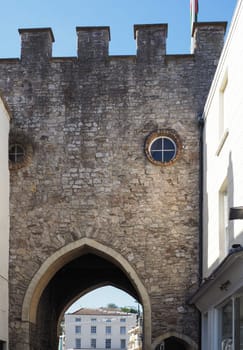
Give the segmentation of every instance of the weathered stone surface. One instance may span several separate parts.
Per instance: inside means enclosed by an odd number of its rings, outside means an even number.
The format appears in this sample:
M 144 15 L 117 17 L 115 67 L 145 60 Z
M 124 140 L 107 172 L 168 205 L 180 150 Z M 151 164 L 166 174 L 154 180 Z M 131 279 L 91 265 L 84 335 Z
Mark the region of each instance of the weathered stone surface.
M 138 60 L 134 57 L 105 57 L 108 37 L 104 27 L 98 40 L 94 30 L 79 31 L 79 40 L 85 36 L 96 37 L 102 58 L 96 57 L 93 45 L 89 46 L 87 58 L 79 51 L 79 58 L 50 58 L 52 36 L 48 30 L 22 31 L 24 43 L 21 60 L 0 60 L 0 87 L 13 115 L 12 130 L 28 134 L 34 149 L 32 159 L 27 166 L 11 174 L 10 292 L 10 349 L 25 349 L 27 336 L 21 325 L 21 313 L 24 295 L 33 276 L 47 258 L 56 251 L 71 242 L 84 237 L 91 238 L 118 252 L 132 265 L 150 296 L 152 312 L 152 340 L 169 330 L 186 335 L 198 343 L 198 314 L 194 308 L 186 304 L 188 297 L 196 290 L 198 283 L 198 230 L 199 136 L 197 117 L 202 110 L 222 45 L 224 26 L 207 24 L 199 27 L 198 31 L 203 30 L 203 43 L 199 43 L 195 55 L 165 56 L 165 40 L 158 40 L 158 32 L 155 33 L 156 40 L 162 43 L 161 51 L 153 47 L 157 55 L 154 61 L 150 53 L 151 41 L 146 52 L 146 44 L 143 40 Z M 173 165 L 166 167 L 155 166 L 147 160 L 144 150 L 145 139 L 152 132 L 165 128 L 173 128 L 181 138 L 183 147 L 181 156 Z M 31 325 L 33 334 L 32 349 L 39 349 L 35 328 Z M 40 40 L 41 50 L 33 51 L 38 45 L 35 40 Z M 140 38 L 146 39 L 143 26 Z M 216 30 L 220 38 L 212 39 Z M 165 26 L 160 32 L 166 34 Z M 79 50 L 85 46 L 79 43 Z

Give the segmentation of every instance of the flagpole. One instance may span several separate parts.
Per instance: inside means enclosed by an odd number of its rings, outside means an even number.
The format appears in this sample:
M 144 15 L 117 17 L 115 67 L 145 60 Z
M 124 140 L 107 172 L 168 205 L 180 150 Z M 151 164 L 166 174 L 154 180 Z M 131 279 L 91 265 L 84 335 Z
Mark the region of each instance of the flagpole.
M 194 51 L 194 43 L 193 30 L 193 26 L 195 22 L 197 22 L 198 5 L 198 0 L 190 0 L 190 9 L 191 25 L 191 53 L 195 52 Z
M 192 34 L 193 28 L 193 24 L 195 20 L 195 0 L 190 0 L 191 4 L 191 10 L 190 8 L 191 12 L 191 36 Z

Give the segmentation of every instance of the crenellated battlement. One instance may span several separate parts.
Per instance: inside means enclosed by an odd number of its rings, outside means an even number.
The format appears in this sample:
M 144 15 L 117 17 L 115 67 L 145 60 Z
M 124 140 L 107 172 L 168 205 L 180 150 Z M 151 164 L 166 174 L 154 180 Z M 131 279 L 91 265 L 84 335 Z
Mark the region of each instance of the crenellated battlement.
M 168 24 L 156 24 L 152 25 L 134 25 L 134 37 L 137 42 L 137 56 L 138 60 L 145 61 L 156 60 L 154 61 L 160 60 L 164 58 L 166 54 L 166 43 L 168 28 Z
M 19 29 L 19 33 L 21 37 L 21 60 L 29 59 L 30 58 L 43 60 L 47 60 L 52 57 L 52 43 L 55 41 L 53 33 L 51 28 L 36 28 L 32 29 Z
M 201 22 L 197 23 L 194 23 L 193 30 L 192 34 L 194 39 L 194 54 L 207 55 L 208 52 L 213 50 L 216 54 L 220 55 L 223 46 L 224 40 L 224 35 L 226 30 L 227 24 L 226 22 Z
M 136 56 L 138 62 L 163 62 L 166 55 L 166 43 L 168 28 L 168 24 L 148 24 L 138 25 L 134 25 L 134 38 L 137 44 L 137 51 Z M 83 62 L 88 61 L 101 61 L 106 59 L 109 55 L 110 27 L 76 27 L 77 37 L 77 59 Z M 18 29 L 21 36 L 21 61 L 29 61 L 33 60 L 46 61 L 52 57 L 52 45 L 55 39 L 51 28 L 36 28 L 32 29 Z M 206 55 L 210 52 L 216 50 L 217 53 L 221 51 L 223 41 L 226 27 L 226 22 L 204 22 L 200 23 L 195 23 L 193 28 L 194 48 L 194 53 L 198 55 Z
M 109 51 L 110 31 L 110 27 L 77 27 L 76 30 L 78 38 L 78 58 L 83 61 L 90 60 L 100 60 L 105 59 L 108 55 Z

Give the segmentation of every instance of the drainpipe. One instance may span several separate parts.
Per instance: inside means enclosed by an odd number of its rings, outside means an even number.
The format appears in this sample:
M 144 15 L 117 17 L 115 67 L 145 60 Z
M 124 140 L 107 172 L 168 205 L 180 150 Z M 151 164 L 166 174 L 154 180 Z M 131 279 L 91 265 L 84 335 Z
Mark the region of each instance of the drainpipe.
M 202 281 L 202 270 L 203 258 L 202 260 L 203 254 L 203 179 L 204 181 L 203 174 L 204 169 L 203 162 L 203 146 L 204 122 L 204 118 L 203 114 L 198 115 L 199 136 L 199 278 L 200 284 Z
M 198 117 L 199 135 L 199 283 L 201 284 L 203 277 L 203 183 L 204 177 L 203 179 L 204 171 L 203 156 L 204 156 L 203 152 L 203 148 L 204 144 L 203 145 L 204 127 L 204 116 L 202 112 Z M 202 328 L 201 316 L 200 314 L 199 325 L 199 350 L 201 350 L 202 332 Z

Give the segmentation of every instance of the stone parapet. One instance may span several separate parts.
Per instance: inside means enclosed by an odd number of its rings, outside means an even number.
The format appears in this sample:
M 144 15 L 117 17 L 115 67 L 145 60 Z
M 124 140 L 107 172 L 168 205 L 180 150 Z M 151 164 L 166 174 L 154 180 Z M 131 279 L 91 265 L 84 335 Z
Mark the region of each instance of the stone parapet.
M 109 50 L 110 31 L 109 27 L 78 27 L 76 28 L 78 39 L 78 59 L 82 61 L 93 60 L 102 60 L 107 58 Z
M 136 56 L 138 62 L 163 62 L 166 55 L 166 43 L 168 28 L 168 24 L 145 24 L 141 25 L 134 25 L 134 37 L 137 43 L 137 49 Z M 76 27 L 77 37 L 77 56 L 78 60 L 83 62 L 92 61 L 101 61 L 106 59 L 109 55 L 110 28 L 106 26 L 102 27 Z M 31 28 L 29 29 L 18 29 L 21 36 L 21 59 L 23 62 L 46 61 L 52 58 L 52 45 L 54 41 L 54 37 L 51 28 Z M 194 44 L 193 53 L 199 56 L 207 56 L 209 51 L 214 53 L 218 56 L 222 48 L 226 26 L 226 22 L 201 22 L 199 23 L 194 23 L 193 32 Z
M 45 61 L 51 58 L 52 54 L 52 44 L 54 41 L 54 37 L 51 28 L 35 28 L 31 29 L 18 29 L 21 36 L 21 60 L 26 61 L 32 61 L 43 60 Z
M 208 54 L 212 55 L 213 53 L 219 58 L 222 48 L 223 48 L 225 31 L 226 31 L 227 22 L 199 22 L 195 23 L 194 22 L 192 35 L 194 39 L 194 54 L 201 56 L 207 56 Z
M 160 61 L 164 60 L 164 56 L 166 55 L 166 44 L 167 32 L 168 28 L 167 24 L 150 24 L 146 25 L 134 25 L 134 36 L 137 41 L 137 59 L 140 61 L 150 62 L 151 61 Z

